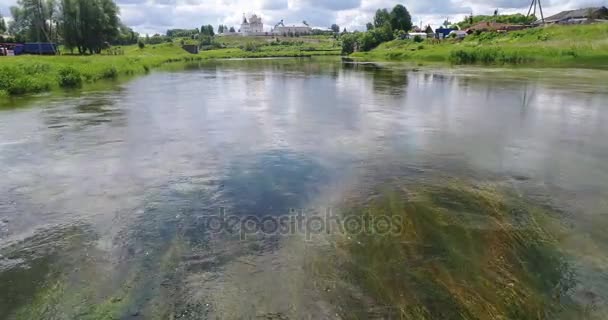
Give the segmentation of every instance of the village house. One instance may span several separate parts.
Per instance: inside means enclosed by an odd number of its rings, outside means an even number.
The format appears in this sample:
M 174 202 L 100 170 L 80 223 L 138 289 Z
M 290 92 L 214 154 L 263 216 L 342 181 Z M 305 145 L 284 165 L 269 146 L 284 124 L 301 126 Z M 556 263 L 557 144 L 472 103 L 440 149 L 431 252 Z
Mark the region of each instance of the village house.
M 608 22 L 608 8 L 604 7 L 596 7 L 594 8 L 586 8 L 574 10 L 564 11 L 552 16 L 545 18 L 544 21 L 545 24 L 583 24 L 587 23 Z M 539 20 L 534 23 L 539 25 L 543 23 L 543 20 Z

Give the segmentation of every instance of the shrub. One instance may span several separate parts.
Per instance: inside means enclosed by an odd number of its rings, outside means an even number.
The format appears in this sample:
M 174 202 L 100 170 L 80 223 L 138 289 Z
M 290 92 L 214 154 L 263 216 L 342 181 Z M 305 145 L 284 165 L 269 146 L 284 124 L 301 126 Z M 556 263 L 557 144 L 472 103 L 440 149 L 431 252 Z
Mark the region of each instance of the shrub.
M 41 78 L 23 76 L 16 79 L 10 83 L 6 91 L 11 95 L 17 95 L 29 93 L 37 93 L 50 90 L 50 84 L 46 82 Z
M 145 48 L 145 44 L 141 39 L 140 41 L 139 39 L 138 44 L 139 49 L 143 49 Z
M 414 42 L 419 43 L 423 42 L 424 40 L 421 36 L 417 35 L 413 38 L 413 40 Z
M 113 67 L 109 67 L 104 70 L 101 75 L 101 78 L 108 79 L 112 79 L 117 78 L 118 74 L 118 72 L 116 68 L 112 66 Z
M 82 77 L 79 71 L 71 67 L 65 67 L 59 70 L 59 86 L 65 88 L 74 88 L 82 86 Z
M 254 43 L 253 42 L 249 42 L 244 45 L 243 50 L 247 51 L 248 52 L 255 52 L 259 50 L 258 46 Z

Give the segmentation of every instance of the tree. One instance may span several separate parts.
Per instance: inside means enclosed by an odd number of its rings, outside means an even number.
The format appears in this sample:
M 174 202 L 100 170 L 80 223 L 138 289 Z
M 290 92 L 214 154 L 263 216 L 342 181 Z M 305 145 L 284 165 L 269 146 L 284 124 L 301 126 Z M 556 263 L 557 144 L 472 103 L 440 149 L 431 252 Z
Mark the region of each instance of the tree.
M 332 24 L 331 29 L 334 33 L 339 33 L 340 31 L 340 27 L 336 24 Z
M 112 42 L 112 44 L 123 45 L 129 45 L 138 43 L 140 37 L 139 34 L 132 29 L 128 27 L 122 23 L 120 23 L 119 26 L 119 34 L 116 39 Z
M 355 52 L 357 45 L 358 39 L 358 35 L 355 33 L 342 36 L 341 40 L 342 42 L 342 53 L 347 55 L 352 53 Z
M 1 13 L 0 14 L 0 34 L 2 34 L 6 32 L 7 30 L 7 26 L 5 21 Z
M 394 39 L 394 35 L 392 27 L 390 22 L 385 22 L 385 24 L 379 28 L 375 29 L 374 32 L 375 33 L 378 44 L 390 41 Z
M 223 25 L 219 25 L 218 28 L 218 33 L 220 34 L 224 33 L 224 29 Z
M 120 21 L 118 17 L 119 10 L 116 4 L 111 0 L 62 0 L 61 7 L 62 16 L 60 22 L 64 43 L 67 48 L 77 48 L 80 54 L 88 52 L 92 54 L 98 53 L 109 44 L 114 42 L 120 37 Z
M 399 4 L 394 7 L 390 14 L 390 23 L 393 30 L 402 30 L 407 32 L 411 29 L 413 25 L 411 16 L 408 10 L 404 6 Z
M 431 26 L 429 25 L 428 25 L 425 30 L 425 33 L 429 34 L 433 34 L 435 33 Z
M 374 19 L 374 27 L 378 28 L 383 26 L 386 22 L 390 23 L 391 19 L 391 17 L 387 9 L 378 9 L 376 12 Z
M 52 36 L 53 22 L 56 12 L 56 2 L 53 0 L 18 0 L 17 5 L 10 8 L 13 19 L 9 27 L 9 31 L 16 36 L 20 36 L 29 41 L 51 41 Z
M 229 32 L 231 33 L 235 33 L 236 32 L 234 27 L 230 27 Z
M 374 25 L 370 22 L 369 21 L 366 25 L 366 30 L 369 31 L 374 29 Z

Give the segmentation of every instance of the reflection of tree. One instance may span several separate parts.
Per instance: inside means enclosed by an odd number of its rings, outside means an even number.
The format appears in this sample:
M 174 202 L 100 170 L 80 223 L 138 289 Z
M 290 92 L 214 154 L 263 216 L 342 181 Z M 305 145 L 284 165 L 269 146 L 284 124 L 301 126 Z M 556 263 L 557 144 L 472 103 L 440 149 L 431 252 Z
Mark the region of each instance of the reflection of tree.
M 402 95 L 405 91 L 408 84 L 408 78 L 407 71 L 398 69 L 381 68 L 372 73 L 373 77 L 373 87 L 375 92 L 383 94 L 394 95 Z
M 346 70 L 353 70 L 371 75 L 374 91 L 379 94 L 396 95 L 403 95 L 408 84 L 408 71 L 406 70 L 394 68 L 387 68 L 371 63 L 344 63 L 342 67 Z

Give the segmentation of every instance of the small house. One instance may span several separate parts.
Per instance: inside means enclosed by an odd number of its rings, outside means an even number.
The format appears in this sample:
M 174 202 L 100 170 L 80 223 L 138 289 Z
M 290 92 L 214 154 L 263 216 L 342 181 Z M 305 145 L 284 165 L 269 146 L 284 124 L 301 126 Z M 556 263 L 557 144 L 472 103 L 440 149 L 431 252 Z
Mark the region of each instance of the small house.
M 435 30 L 435 37 L 438 39 L 444 39 L 448 37 L 452 31 L 456 31 L 458 29 L 449 28 L 445 28 L 442 26 Z
M 24 53 L 24 46 L 23 44 L 15 43 L 0 43 L 0 55 L 5 56 L 20 55 Z
M 595 7 L 593 8 L 586 8 L 574 10 L 564 11 L 552 16 L 544 18 L 544 24 L 579 24 L 599 22 L 608 22 L 608 8 L 604 7 Z M 537 24 L 542 24 L 543 20 L 539 20 L 534 23 Z
M 182 46 L 183 49 L 188 52 L 192 54 L 197 54 L 199 53 L 199 49 L 198 45 L 188 44 L 186 44 Z
M 428 35 L 427 33 L 423 32 L 409 32 L 407 38 L 409 39 L 413 39 L 418 36 L 419 37 L 422 39 L 427 39 Z

